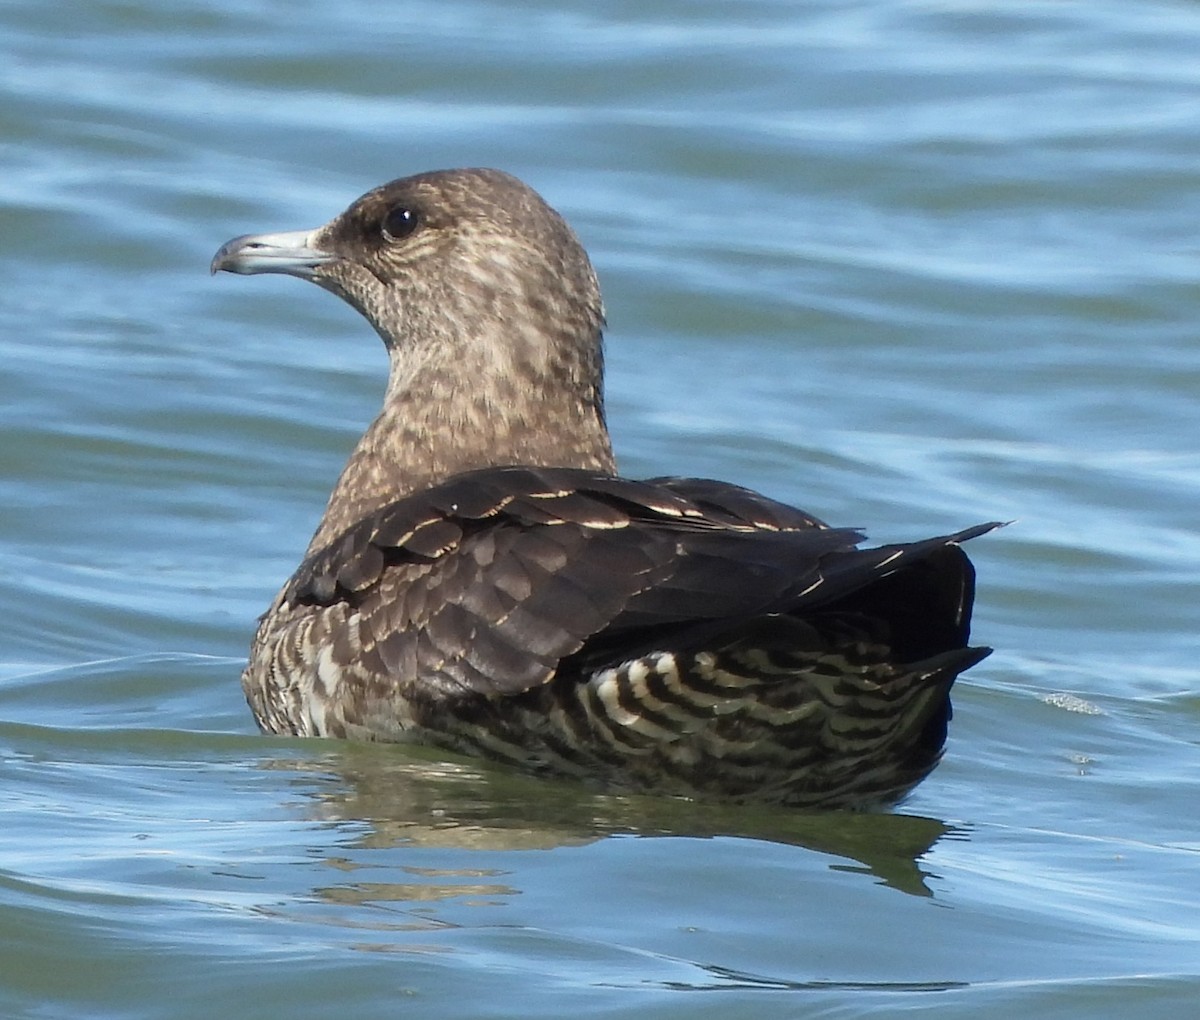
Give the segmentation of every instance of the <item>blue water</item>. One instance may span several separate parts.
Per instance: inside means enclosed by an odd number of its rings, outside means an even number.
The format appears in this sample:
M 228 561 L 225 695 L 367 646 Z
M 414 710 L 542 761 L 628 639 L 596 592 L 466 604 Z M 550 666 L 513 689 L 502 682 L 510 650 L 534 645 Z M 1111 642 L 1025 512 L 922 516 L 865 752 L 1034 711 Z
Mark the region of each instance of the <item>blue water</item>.
M 1200 677 L 1197 670 L 1200 527 L 1200 244 L 1200 9 L 1187 3 L 773 2 L 284 4 L 277 2 L 13 3 L 0 7 L 0 944 L 0 1015 L 17 1018 L 672 1017 L 1182 1017 L 1200 1000 Z M 343 459 L 381 399 L 385 362 L 378 340 L 350 309 L 297 280 L 209 278 L 210 255 L 233 234 L 315 226 L 381 180 L 455 164 L 500 166 L 525 178 L 574 224 L 597 264 L 609 309 L 609 417 L 624 472 L 725 477 L 892 541 L 1002 517 L 1016 523 L 971 545 L 980 578 L 975 637 L 998 651 L 959 683 L 946 761 L 894 815 L 816 816 L 593 794 L 419 751 L 261 738 L 242 702 L 237 676 L 256 618 L 301 556 Z

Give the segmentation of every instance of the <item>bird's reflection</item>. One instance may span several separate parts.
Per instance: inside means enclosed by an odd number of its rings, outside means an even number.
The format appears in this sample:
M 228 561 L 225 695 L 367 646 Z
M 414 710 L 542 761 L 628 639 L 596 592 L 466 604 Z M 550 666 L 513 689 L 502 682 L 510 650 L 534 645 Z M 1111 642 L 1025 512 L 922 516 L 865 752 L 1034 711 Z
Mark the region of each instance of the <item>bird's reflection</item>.
M 305 762 L 308 813 L 319 820 L 362 823 L 354 845 L 367 850 L 402 846 L 499 851 L 544 849 L 587 844 L 614 834 L 647 837 L 735 837 L 789 844 L 844 859 L 830 868 L 870 875 L 889 887 L 914 896 L 931 896 L 921 858 L 937 841 L 964 833 L 936 819 L 909 815 L 841 812 L 808 813 L 772 807 L 705 804 L 670 798 L 600 792 L 569 782 L 528 777 L 474 760 L 448 758 L 441 752 L 391 745 L 337 744 L 318 761 Z M 373 900 L 427 900 L 440 898 L 439 883 L 421 869 L 404 868 L 415 880 L 403 889 L 343 891 L 340 895 Z M 512 892 L 495 871 L 455 869 L 449 894 L 483 899 Z M 326 776 L 314 788 L 311 768 Z

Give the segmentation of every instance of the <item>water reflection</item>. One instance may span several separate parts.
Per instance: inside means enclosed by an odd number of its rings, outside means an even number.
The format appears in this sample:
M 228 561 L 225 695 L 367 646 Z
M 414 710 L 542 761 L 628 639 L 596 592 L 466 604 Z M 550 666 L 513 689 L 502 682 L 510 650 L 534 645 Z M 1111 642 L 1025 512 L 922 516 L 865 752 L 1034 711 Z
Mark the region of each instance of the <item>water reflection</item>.
M 832 990 L 890 992 L 937 992 L 969 987 L 968 982 L 942 981 L 910 982 L 882 981 L 878 982 L 813 980 L 798 981 L 767 977 L 712 964 L 698 964 L 697 969 L 710 979 L 699 983 L 678 981 L 666 982 L 667 987 L 683 991 L 701 991 L 734 989 L 788 991 L 823 991 Z
M 323 757 L 318 766 L 328 777 L 314 789 L 307 781 L 311 816 L 324 821 L 365 823 L 354 844 L 361 849 L 386 849 L 404 845 L 431 848 L 503 851 L 581 846 L 612 835 L 664 838 L 735 837 L 788 844 L 845 859 L 830 869 L 869 875 L 891 888 L 916 896 L 932 896 L 921 859 L 937 841 L 964 833 L 935 819 L 907 815 L 839 812 L 809 813 L 774 808 L 699 804 L 672 798 L 595 792 L 575 783 L 530 778 L 472 760 L 452 760 L 425 749 L 345 744 Z M 366 900 L 425 900 L 465 896 L 480 900 L 515 892 L 486 869 L 429 874 L 423 869 L 404 868 L 422 881 L 348 893 L 345 886 L 336 894 Z

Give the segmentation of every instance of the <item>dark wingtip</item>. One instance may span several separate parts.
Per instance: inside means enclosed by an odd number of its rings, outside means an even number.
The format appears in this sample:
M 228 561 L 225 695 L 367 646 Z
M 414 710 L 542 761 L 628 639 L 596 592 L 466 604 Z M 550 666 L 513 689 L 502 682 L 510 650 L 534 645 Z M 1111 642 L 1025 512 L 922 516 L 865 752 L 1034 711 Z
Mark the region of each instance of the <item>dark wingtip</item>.
M 948 536 L 945 541 L 949 544 L 960 545 L 968 541 L 1013 523 L 1013 521 L 993 521 L 971 527 Z

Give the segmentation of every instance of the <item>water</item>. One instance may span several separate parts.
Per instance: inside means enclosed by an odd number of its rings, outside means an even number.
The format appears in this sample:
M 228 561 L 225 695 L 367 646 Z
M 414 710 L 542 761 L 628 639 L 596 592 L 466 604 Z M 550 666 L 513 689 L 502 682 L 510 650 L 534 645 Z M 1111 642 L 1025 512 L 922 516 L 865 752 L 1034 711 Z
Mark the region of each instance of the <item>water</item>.
M 371 1017 L 887 1017 L 1179 1017 L 1200 999 L 1198 650 L 1200 369 L 1196 226 L 1200 219 L 1200 11 L 1186 3 L 537 3 L 14 3 L 0 7 L 0 507 L 0 812 L 0 1014 L 14 1018 Z M 588 794 L 418 752 L 260 738 L 242 702 L 236 678 L 255 618 L 299 558 L 343 458 L 381 397 L 384 360 L 377 341 L 349 309 L 297 280 L 208 278 L 207 259 L 232 234 L 315 226 L 374 183 L 424 168 L 495 164 L 528 179 L 577 226 L 600 270 L 609 308 L 609 414 L 625 472 L 707 474 L 739 481 L 890 541 L 1002 517 L 1018 523 L 972 545 L 981 580 L 975 636 L 998 651 L 960 683 L 946 762 L 893 816 L 810 816 Z

